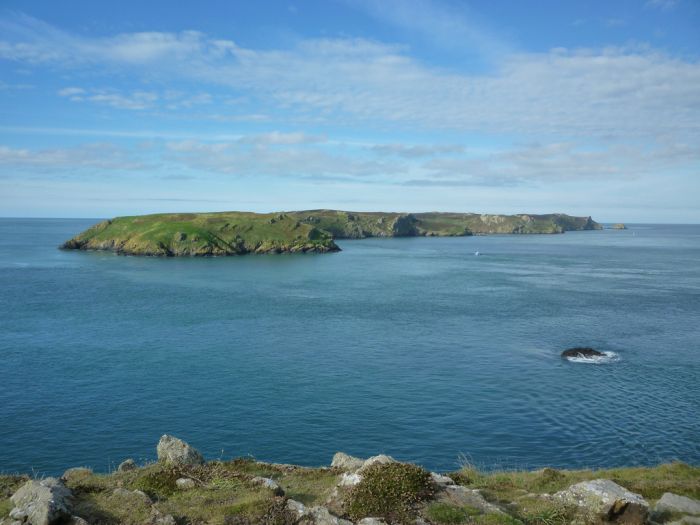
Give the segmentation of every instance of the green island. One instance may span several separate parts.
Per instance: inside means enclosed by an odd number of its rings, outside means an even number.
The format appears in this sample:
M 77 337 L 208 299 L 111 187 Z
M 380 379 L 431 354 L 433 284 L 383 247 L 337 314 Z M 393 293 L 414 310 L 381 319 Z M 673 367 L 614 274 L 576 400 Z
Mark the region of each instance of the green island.
M 408 213 L 352 212 L 332 210 L 309 210 L 303 211 L 268 213 L 236 212 L 159 214 L 121 217 L 101 222 L 67 241 L 60 247 L 64 249 L 93 250 L 105 250 L 127 255 L 170 256 L 212 256 L 260 253 L 332 252 L 340 250 L 334 240 L 375 237 L 442 236 L 460 236 L 498 234 L 552 234 L 578 230 L 597 230 L 603 227 L 589 217 L 575 217 L 563 214 L 529 215 L 498 215 L 467 213 Z
M 382 455 L 363 459 L 337 452 L 329 466 L 315 468 L 260 462 L 250 457 L 207 462 L 195 448 L 176 437 L 163 435 L 156 447 L 158 460 L 140 465 L 128 458 L 108 473 L 97 473 L 86 467 L 68 468 L 60 478 L 0 474 L 0 525 L 82 525 L 86 524 L 123 525 L 254 525 L 447 525 L 470 524 L 482 525 L 647 524 L 697 524 L 700 518 L 700 468 L 677 462 L 650 467 L 616 468 L 601 470 L 562 470 L 547 468 L 531 471 L 480 471 L 465 462 L 453 472 L 438 473 Z

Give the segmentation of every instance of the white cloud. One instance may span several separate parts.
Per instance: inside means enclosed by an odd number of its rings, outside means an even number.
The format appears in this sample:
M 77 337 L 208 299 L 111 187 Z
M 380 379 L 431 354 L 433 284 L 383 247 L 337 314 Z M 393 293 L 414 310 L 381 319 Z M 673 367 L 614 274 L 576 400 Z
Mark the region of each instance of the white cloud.
M 69 148 L 39 149 L 16 148 L 0 145 L 0 166 L 8 166 L 14 168 L 29 168 L 55 171 L 64 169 L 119 170 L 138 170 L 148 168 L 147 164 L 135 158 L 132 152 L 107 143 L 95 143 Z
M 67 87 L 58 91 L 58 95 L 64 97 L 77 97 L 86 93 L 84 89 L 77 87 Z
M 303 41 L 293 48 L 282 50 L 258 50 L 242 48 L 231 41 L 214 40 L 199 32 L 167 33 L 137 33 L 89 39 L 68 34 L 26 16 L 18 20 L 1 20 L 5 40 L 0 46 L 0 57 L 30 62 L 47 61 L 65 67 L 101 67 L 140 68 L 147 65 L 143 76 L 185 80 L 227 88 L 246 95 L 261 116 L 273 112 L 277 121 L 317 123 L 375 124 L 497 134 L 515 133 L 533 136 L 575 136 L 602 139 L 640 137 L 652 138 L 665 133 L 685 140 L 700 139 L 700 66 L 696 61 L 679 59 L 649 48 L 611 48 L 596 50 L 556 49 L 546 53 L 512 53 L 502 58 L 497 69 L 485 74 L 429 67 L 407 55 L 400 47 L 359 39 L 327 39 Z M 150 91 L 136 90 L 130 93 L 107 92 L 92 94 L 92 101 L 128 109 L 142 109 L 154 105 L 156 95 Z M 198 103 L 207 103 L 211 97 L 200 95 Z
M 674 8 L 679 4 L 679 0 L 647 0 L 646 7 L 659 9 L 664 10 L 670 10 Z

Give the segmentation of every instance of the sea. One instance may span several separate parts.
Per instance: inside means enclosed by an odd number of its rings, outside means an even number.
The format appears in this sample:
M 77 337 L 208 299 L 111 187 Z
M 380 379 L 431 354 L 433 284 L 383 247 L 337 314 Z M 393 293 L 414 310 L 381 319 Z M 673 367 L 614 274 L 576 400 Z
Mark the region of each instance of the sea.
M 439 471 L 453 471 L 466 464 L 485 469 L 590 468 L 657 464 L 676 460 L 700 465 L 700 225 L 629 225 L 627 230 L 569 232 L 562 235 L 503 235 L 450 238 L 398 238 L 337 241 L 343 251 L 330 254 L 258 255 L 211 258 L 154 258 L 59 250 L 59 244 L 95 223 L 97 219 L 0 219 L 0 471 L 53 475 L 76 465 L 111 472 L 124 458 L 153 462 L 159 437 L 166 432 L 186 440 L 211 460 L 239 457 L 312 466 L 328 465 L 336 450 L 363 457 L 383 453 Z M 565 360 L 560 352 L 576 346 L 594 347 L 606 355 L 594 360 Z

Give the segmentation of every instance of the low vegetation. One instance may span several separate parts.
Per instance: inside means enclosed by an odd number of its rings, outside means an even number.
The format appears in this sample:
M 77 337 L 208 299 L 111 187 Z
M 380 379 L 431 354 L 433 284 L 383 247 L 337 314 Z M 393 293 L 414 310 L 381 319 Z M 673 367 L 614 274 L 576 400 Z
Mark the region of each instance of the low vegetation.
M 121 217 L 101 222 L 64 243 L 63 249 L 106 250 L 122 254 L 165 256 L 208 256 L 259 253 L 328 252 L 340 250 L 333 239 L 377 237 L 429 236 L 457 236 L 512 233 L 562 233 L 569 230 L 600 229 L 600 225 L 588 217 L 573 217 L 562 214 L 536 215 L 491 215 L 467 213 L 421 213 L 413 214 L 324 210 L 261 214 L 241 212 L 162 214 Z
M 434 525 L 565 525 L 575 520 L 575 510 L 543 495 L 554 493 L 580 481 L 606 478 L 644 496 L 652 505 L 665 491 L 700 499 L 700 468 L 680 463 L 672 463 L 650 468 L 646 467 L 599 470 L 556 470 L 483 472 L 468 466 L 450 475 L 457 483 L 479 491 L 487 500 L 502 509 L 503 513 L 489 513 L 477 508 L 439 499 L 440 489 L 434 484 L 429 472 L 416 465 L 398 463 L 376 464 L 363 470 L 361 483 L 339 492 L 337 487 L 343 473 L 337 469 L 300 467 L 259 463 L 249 458 L 189 466 L 167 466 L 161 463 L 149 464 L 132 470 L 101 474 L 82 469 L 66 472 L 65 481 L 75 496 L 74 512 L 92 524 L 111 525 L 140 525 L 154 522 L 154 515 L 172 515 L 178 525 L 247 525 L 251 524 L 290 525 L 297 523 L 299 518 L 285 505 L 288 499 L 298 501 L 310 508 L 317 505 L 327 506 L 336 514 L 355 521 L 367 516 L 382 517 L 389 523 L 414 523 L 417 516 Z M 29 478 L 25 476 L 0 475 L 0 523 L 12 507 L 9 497 Z M 257 476 L 274 479 L 284 492 L 284 496 L 254 481 Z M 180 489 L 175 481 L 186 477 L 194 482 L 190 488 Z

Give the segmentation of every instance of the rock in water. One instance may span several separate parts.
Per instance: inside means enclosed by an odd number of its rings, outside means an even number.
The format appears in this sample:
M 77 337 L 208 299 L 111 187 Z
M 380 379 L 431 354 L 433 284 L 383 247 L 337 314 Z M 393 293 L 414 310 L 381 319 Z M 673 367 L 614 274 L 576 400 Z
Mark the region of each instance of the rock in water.
M 15 506 L 10 513 L 10 517 L 22 523 L 32 525 L 53 525 L 71 520 L 70 503 L 72 495 L 70 490 L 60 481 L 54 478 L 46 478 L 42 480 L 31 480 L 25 483 L 11 498 Z
M 569 504 L 577 506 L 583 510 L 585 514 L 603 522 L 610 522 L 623 523 L 629 525 L 642 525 L 646 523 L 649 507 L 648 503 L 638 494 L 631 492 L 610 480 L 604 479 L 591 480 L 576 484 L 563 491 L 556 493 L 553 497 Z
M 588 347 L 574 347 L 566 350 L 562 352 L 561 356 L 564 358 L 587 358 L 604 356 L 605 354 L 592 348 Z
M 157 452 L 158 460 L 170 465 L 200 465 L 204 463 L 204 458 L 198 451 L 185 442 L 179 439 L 169 435 L 163 435 L 160 440 L 157 446 Z

